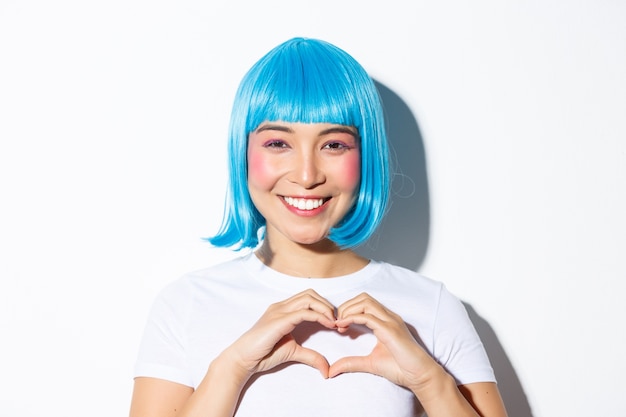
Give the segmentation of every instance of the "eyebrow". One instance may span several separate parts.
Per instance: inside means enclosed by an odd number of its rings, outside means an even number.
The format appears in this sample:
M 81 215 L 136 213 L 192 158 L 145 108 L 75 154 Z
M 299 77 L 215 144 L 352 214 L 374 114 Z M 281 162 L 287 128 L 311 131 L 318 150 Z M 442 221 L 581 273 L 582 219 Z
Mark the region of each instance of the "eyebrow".
M 258 127 L 254 132 L 258 133 L 269 130 L 273 130 L 280 131 L 288 133 L 295 133 L 292 129 L 287 126 L 280 125 L 276 124 L 265 124 Z
M 332 133 L 344 133 L 352 135 L 356 140 L 359 136 L 358 133 L 353 130 L 355 129 L 352 129 L 346 126 L 338 126 L 336 127 L 332 127 L 328 129 L 323 130 L 320 134 L 320 135 L 324 135 Z
M 345 126 L 334 126 L 320 132 L 319 136 L 321 136 L 333 133 L 344 133 L 352 135 L 355 139 L 359 139 L 359 134 L 349 127 Z M 274 130 L 289 133 L 295 133 L 290 127 L 278 124 L 265 124 L 257 128 L 255 132 L 258 133 L 269 130 Z

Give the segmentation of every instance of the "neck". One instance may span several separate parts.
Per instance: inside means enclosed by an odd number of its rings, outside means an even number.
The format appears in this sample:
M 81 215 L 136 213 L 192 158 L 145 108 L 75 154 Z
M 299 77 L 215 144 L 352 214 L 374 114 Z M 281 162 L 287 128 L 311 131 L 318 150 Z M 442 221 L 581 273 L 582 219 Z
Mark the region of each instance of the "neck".
M 267 236 L 262 245 L 254 254 L 267 266 L 282 273 L 296 277 L 308 278 L 312 277 L 321 278 L 330 278 L 349 274 L 357 271 L 366 266 L 369 261 L 348 249 L 340 249 L 331 241 L 327 239 L 311 245 L 306 245 L 293 243 L 292 247 L 280 250 L 271 244 Z

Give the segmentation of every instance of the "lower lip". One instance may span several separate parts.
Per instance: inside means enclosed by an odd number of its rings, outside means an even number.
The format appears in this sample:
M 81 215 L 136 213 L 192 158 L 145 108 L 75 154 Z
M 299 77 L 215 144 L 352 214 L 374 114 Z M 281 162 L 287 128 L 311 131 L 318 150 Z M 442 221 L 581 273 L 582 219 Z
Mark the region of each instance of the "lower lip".
M 309 210 L 302 210 L 290 205 L 281 197 L 280 199 L 286 208 L 291 212 L 299 216 L 306 217 L 312 217 L 318 215 L 326 209 L 327 203 L 329 200 L 325 201 L 322 205 L 316 208 Z

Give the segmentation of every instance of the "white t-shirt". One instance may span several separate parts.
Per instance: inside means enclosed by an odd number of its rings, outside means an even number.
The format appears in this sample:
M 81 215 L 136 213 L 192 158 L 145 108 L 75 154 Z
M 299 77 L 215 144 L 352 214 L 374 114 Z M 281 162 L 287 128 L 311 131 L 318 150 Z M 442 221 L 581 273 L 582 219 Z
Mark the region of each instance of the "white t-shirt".
M 134 375 L 164 379 L 196 388 L 203 379 L 212 360 L 256 322 L 271 304 L 310 288 L 337 306 L 361 293 L 366 292 L 403 318 L 424 348 L 461 384 L 496 380 L 481 342 L 461 302 L 447 291 L 443 285 L 406 269 L 373 260 L 365 268 L 352 274 L 333 278 L 295 278 L 268 268 L 253 253 L 213 267 L 188 274 L 166 287 L 154 302 L 143 337 Z M 247 384 L 236 413 L 237 417 L 376 416 L 404 417 L 421 415 L 421 408 L 411 392 L 378 376 L 362 373 L 343 374 L 331 379 L 323 379 L 318 370 L 295 362 L 256 376 Z M 343 356 L 368 355 L 377 340 L 365 326 L 352 326 L 346 335 L 327 329 L 315 323 L 302 323 L 292 334 L 303 345 L 324 354 L 330 364 Z

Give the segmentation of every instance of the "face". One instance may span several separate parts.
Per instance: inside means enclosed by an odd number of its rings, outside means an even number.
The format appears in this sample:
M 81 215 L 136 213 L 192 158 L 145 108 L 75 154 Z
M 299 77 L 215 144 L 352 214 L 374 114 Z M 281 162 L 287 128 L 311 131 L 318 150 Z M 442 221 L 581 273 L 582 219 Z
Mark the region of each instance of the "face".
M 353 205 L 360 180 L 360 155 L 357 130 L 351 127 L 324 123 L 305 124 L 299 123 L 265 122 L 249 135 L 248 150 L 248 189 L 254 205 L 266 220 L 266 239 L 274 246 L 281 243 L 314 244 L 325 239 L 330 231 L 346 214 Z

